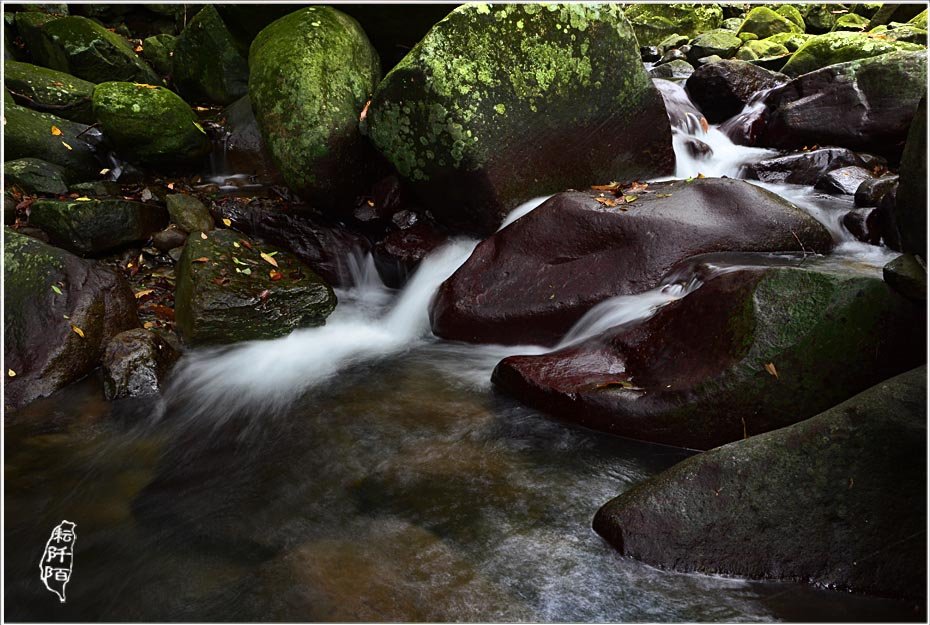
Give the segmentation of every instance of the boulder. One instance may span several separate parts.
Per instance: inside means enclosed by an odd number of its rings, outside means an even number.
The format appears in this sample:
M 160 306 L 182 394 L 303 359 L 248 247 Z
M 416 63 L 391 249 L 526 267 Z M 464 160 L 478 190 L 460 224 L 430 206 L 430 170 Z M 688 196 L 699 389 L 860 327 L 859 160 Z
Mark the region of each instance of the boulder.
M 696 268 L 705 283 L 683 298 L 668 304 L 647 320 L 635 325 L 619 326 L 577 344 L 541 356 L 514 356 L 504 359 L 493 372 L 494 385 L 531 406 L 588 427 L 631 438 L 695 449 L 706 449 L 789 425 L 810 417 L 889 377 L 924 362 L 925 311 L 894 292 L 874 270 L 855 266 L 817 269 L 813 262 L 798 266 L 750 267 L 716 274 L 706 263 Z
M 860 207 L 875 207 L 879 205 L 883 197 L 893 189 L 897 189 L 899 177 L 895 175 L 884 175 L 884 176 L 869 179 L 862 182 L 855 192 L 855 206 Z
M 837 19 L 833 31 L 845 31 L 862 32 L 869 25 L 869 19 L 854 13 L 850 13 L 839 16 Z
M 663 79 L 673 81 L 678 81 L 685 80 L 692 75 L 695 69 L 688 61 L 681 59 L 678 59 L 656 66 L 649 71 L 649 76 L 654 79 Z
M 715 4 L 656 4 L 634 3 L 627 5 L 625 12 L 640 45 L 656 45 L 668 36 L 675 34 L 691 38 L 706 31 L 717 28 L 722 24 L 723 12 L 720 6 Z
M 152 236 L 153 244 L 157 249 L 163 252 L 168 252 L 174 249 L 182 247 L 185 244 L 189 234 L 170 223 L 168 227 L 156 233 Z
M 926 8 L 907 22 L 908 24 L 921 29 L 927 30 L 928 26 L 928 11 Z
M 706 178 L 650 184 L 646 193 L 622 192 L 621 197 L 594 191 L 573 191 L 559 194 L 478 245 L 468 260 L 441 286 L 430 310 L 433 331 L 443 338 L 473 342 L 509 344 L 554 344 L 594 305 L 610 297 L 640 293 L 656 287 L 674 265 L 696 254 L 725 251 L 829 251 L 833 241 L 822 225 L 794 205 L 768 191 L 740 180 Z M 623 196 L 634 199 L 626 204 Z
M 68 74 L 30 64 L 13 61 L 5 61 L 3 82 L 5 88 L 9 90 L 17 103 L 35 110 L 51 113 L 62 118 L 90 125 L 95 121 L 92 109 L 92 96 L 95 84 L 73 77 Z
M 167 88 L 123 82 L 108 82 L 98 85 L 94 92 L 93 101 L 94 112 L 106 139 L 120 155 L 133 162 L 146 165 L 170 166 L 199 159 L 206 155 L 211 148 L 211 144 L 195 113 L 181 98 Z
M 46 113 L 37 112 L 14 104 L 6 104 L 4 108 L 3 142 L 5 158 L 11 160 L 23 158 L 36 158 L 64 168 L 70 177 L 96 177 L 102 165 L 97 156 L 95 141 L 99 137 L 99 133 L 87 126 Z M 55 135 L 55 128 L 61 133 Z
M 154 332 L 141 328 L 123 332 L 115 336 L 107 343 L 102 362 L 104 393 L 107 400 L 153 396 L 159 393 L 160 387 L 180 355 L 170 342 Z
M 380 77 L 379 59 L 361 28 L 352 18 L 330 7 L 316 6 L 296 11 L 274 22 L 263 30 L 252 43 L 249 59 L 249 94 L 252 107 L 267 146 L 288 187 L 317 208 L 331 210 L 350 203 L 367 179 L 371 169 L 368 148 L 358 130 L 359 118 Z
M 68 192 L 67 181 L 67 174 L 64 168 L 35 158 L 24 158 L 3 163 L 3 175 L 7 186 L 12 185 L 18 186 L 25 191 L 32 193 L 55 195 L 63 194 Z
M 690 47 L 687 57 L 693 63 L 697 63 L 701 59 L 712 56 L 716 56 L 725 59 L 733 57 L 742 44 L 742 40 L 730 31 L 725 29 L 715 29 L 699 35 L 690 42 Z
M 165 197 L 166 206 L 172 222 L 185 232 L 192 233 L 208 232 L 214 229 L 214 220 L 208 208 L 196 197 L 183 194 L 170 194 Z
M 764 99 L 766 110 L 764 127 L 755 140 L 757 145 L 787 149 L 813 145 L 832 145 L 881 155 L 896 159 L 901 153 L 908 130 L 920 100 L 926 91 L 926 53 L 901 52 L 830 66 L 801 76 L 769 92 Z
M 142 242 L 167 225 L 167 215 L 164 208 L 156 205 L 119 199 L 97 199 L 80 198 L 66 201 L 44 199 L 36 200 L 30 207 L 29 223 L 44 230 L 55 244 L 81 255 L 94 255 L 118 249 L 131 243 Z
M 593 520 L 594 529 L 623 554 L 666 569 L 804 582 L 830 588 L 919 600 L 926 598 L 926 367 L 922 367 L 880 383 L 806 421 L 692 457 L 615 498 L 600 509 Z
M 273 159 L 264 141 L 252 108 L 250 99 L 247 94 L 223 110 L 225 136 L 223 142 L 222 158 L 226 160 L 220 166 L 222 171 L 229 171 L 246 174 L 253 177 L 257 180 L 269 184 L 284 184 L 281 176 L 274 164 Z
M 105 345 L 115 334 L 139 326 L 133 293 L 123 278 L 110 269 L 7 229 L 4 244 L 4 275 L 5 297 L 4 306 L 5 406 L 8 410 L 19 408 L 37 398 L 49 395 L 58 389 L 81 378 L 98 366 Z
M 747 178 L 770 182 L 806 185 L 814 185 L 825 174 L 835 169 L 848 166 L 864 167 L 865 163 L 856 153 L 844 148 L 818 148 L 813 150 L 762 160 L 746 165 L 741 175 Z
M 421 221 L 405 229 L 392 231 L 374 246 L 373 252 L 376 268 L 384 283 L 393 288 L 400 288 L 413 273 L 425 257 L 448 240 L 447 235 L 425 222 Z
M 790 4 L 779 4 L 775 10 L 778 14 L 792 22 L 797 28 L 797 32 L 804 32 L 805 28 L 805 24 L 803 16 L 799 9 L 795 6 Z
M 216 9 L 211 5 L 205 5 L 192 19 L 177 38 L 172 59 L 172 79 L 180 94 L 188 101 L 203 101 L 221 104 L 229 104 L 248 93 L 249 68 L 247 54 L 241 52 Z
M 873 207 L 871 208 L 860 208 L 849 211 L 843 216 L 842 223 L 843 227 L 858 240 L 869 243 L 873 245 L 878 245 L 881 243 L 883 231 L 882 215 L 879 209 Z
M 927 115 L 926 94 L 921 99 L 915 115 L 910 125 L 900 167 L 900 180 L 895 205 L 892 211 L 896 229 L 899 234 L 901 251 L 918 254 L 926 258 L 927 250 L 927 169 L 926 152 Z
M 673 49 L 675 49 L 685 45 L 690 41 L 689 37 L 675 33 L 661 40 L 657 45 L 658 51 L 663 55 Z
M 756 64 L 768 68 L 773 65 L 778 69 L 787 61 L 790 51 L 783 45 L 773 42 L 767 38 L 763 40 L 751 41 L 745 43 L 736 54 L 735 58 L 740 60 L 757 62 Z
M 93 20 L 80 16 L 68 16 L 54 19 L 43 24 L 36 30 L 35 41 L 27 41 L 32 57 L 37 64 L 67 73 L 90 82 L 121 81 L 155 84 L 161 84 L 161 79 L 143 60 L 136 55 L 127 41 Z
M 924 15 L 923 20 L 924 26 L 926 23 L 926 10 L 921 3 L 904 3 L 898 4 L 888 3 L 882 5 L 871 18 L 867 30 L 871 30 L 878 26 L 888 24 L 892 22 L 906 22 L 914 18 L 919 25 L 921 13 Z
M 61 17 L 39 11 L 19 11 L 12 14 L 3 12 L 6 20 L 11 14 L 16 33 L 22 39 L 26 49 L 25 53 L 14 47 L 18 54 L 17 60 L 27 60 L 31 55 L 31 51 L 38 48 L 41 44 L 41 30 L 43 25 Z M 14 38 L 9 30 L 5 29 L 7 46 Z
M 454 6 L 441 4 L 423 3 L 399 11 L 389 4 L 369 3 L 347 3 L 340 6 L 340 10 L 357 20 L 377 52 L 385 72 L 393 68 L 427 33 L 433 26 L 444 18 Z
M 177 267 L 177 283 L 175 299 L 175 319 L 179 335 L 188 345 L 219 344 L 250 340 L 278 338 L 302 327 L 321 326 L 336 306 L 336 297 L 332 290 L 320 277 L 289 253 L 254 242 L 241 243 L 243 236 L 230 230 L 214 230 L 204 240 L 200 233 L 190 234 Z
M 803 17 L 805 25 L 805 30 L 810 33 L 817 34 L 825 33 L 833 29 L 836 21 L 836 15 L 832 12 L 836 9 L 835 5 L 829 4 L 805 4 L 797 6 Z
M 925 261 L 920 257 L 910 254 L 904 254 L 883 266 L 883 276 L 885 281 L 899 293 L 913 301 L 925 304 L 927 299 L 927 274 Z
M 671 173 L 674 163 L 670 130 L 660 97 L 644 69 L 633 32 L 618 5 L 504 5 L 466 4 L 450 12 L 380 83 L 368 110 L 365 130 L 372 141 L 416 191 L 441 225 L 478 234 L 489 234 L 497 228 L 507 213 L 528 199 L 567 188 L 587 186 L 594 181 L 645 178 Z
M 152 67 L 159 75 L 166 76 L 172 72 L 172 59 L 177 40 L 176 36 L 169 34 L 157 34 L 143 40 L 142 45 L 143 49 L 141 55 Z
M 766 6 L 755 6 L 747 15 L 738 33 L 748 32 L 757 35 L 760 40 L 779 33 L 794 33 L 803 32 L 804 28 L 784 15 Z
M 926 46 L 928 38 L 928 31 L 924 28 L 919 28 L 911 24 L 901 24 L 893 23 L 887 26 L 880 26 L 868 32 L 873 36 L 879 36 L 883 39 L 889 41 L 904 42 Z
M 875 179 L 870 170 L 857 166 L 848 166 L 833 170 L 823 175 L 818 181 L 815 186 L 816 189 L 832 194 L 847 195 L 854 195 L 862 183 Z
M 719 123 L 740 113 L 758 92 L 772 88 L 787 81 L 787 77 L 742 61 L 728 60 L 700 67 L 689 77 L 686 86 L 688 94 L 710 123 Z
M 795 52 L 782 69 L 783 73 L 794 77 L 836 64 L 879 56 L 892 52 L 919 52 L 926 47 L 910 43 L 893 41 L 864 33 L 837 31 L 810 38 Z

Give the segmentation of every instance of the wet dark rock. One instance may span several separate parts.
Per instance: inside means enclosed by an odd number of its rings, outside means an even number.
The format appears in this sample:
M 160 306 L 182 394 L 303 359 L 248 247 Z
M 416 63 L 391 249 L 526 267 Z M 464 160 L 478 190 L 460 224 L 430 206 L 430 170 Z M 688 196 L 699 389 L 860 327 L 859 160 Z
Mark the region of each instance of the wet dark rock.
M 829 66 L 867 58 L 871 58 L 894 52 L 922 52 L 926 47 L 902 41 L 897 41 L 884 37 L 873 37 L 871 33 L 835 31 L 807 39 L 794 53 L 782 69 L 785 74 L 795 77 Z
M 74 77 L 69 74 L 29 64 L 5 60 L 3 86 L 10 91 L 17 103 L 32 109 L 50 113 L 66 119 L 91 125 L 95 120 L 92 109 L 92 97 L 94 84 Z
M 425 222 L 418 222 L 404 229 L 393 231 L 375 245 L 373 252 L 377 271 L 386 285 L 396 288 L 402 286 L 419 265 L 423 258 L 448 240 L 448 236 L 433 226 Z
M 152 237 L 154 246 L 159 250 L 165 252 L 182 247 L 187 241 L 188 233 L 180 229 L 171 223 L 167 228 L 156 233 Z
M 659 96 L 644 69 L 632 29 L 618 5 L 551 5 L 552 10 L 538 11 L 527 5 L 492 5 L 467 4 L 459 6 L 429 32 L 420 44 L 378 85 L 362 129 L 413 190 L 442 227 L 484 235 L 494 232 L 509 212 L 532 197 L 615 178 L 646 178 L 671 172 L 674 168 L 670 129 Z M 566 23 L 575 23 L 575 39 L 551 36 Z M 464 58 L 477 59 L 474 72 L 453 71 Z M 549 49 L 545 55 L 527 54 L 528 49 Z
M 123 278 L 112 270 L 8 229 L 5 233 L 4 260 L 5 300 L 4 304 L 5 408 L 15 409 L 81 378 L 98 366 L 104 347 L 112 336 L 139 325 L 133 293 Z
M 926 7 L 921 3 L 888 3 L 883 5 L 871 18 L 866 30 L 871 30 L 877 26 L 889 24 L 892 22 L 906 22 L 918 16 Z
M 883 271 L 884 280 L 900 294 L 916 302 L 925 303 L 927 299 L 927 273 L 925 261 L 919 257 L 912 254 L 904 254 L 884 266 Z
M 738 145 L 745 145 L 750 146 L 755 145 L 759 137 L 763 132 L 765 128 L 765 120 L 764 109 L 761 107 L 753 107 L 753 108 L 737 115 L 724 122 L 719 126 L 719 130 L 733 142 Z
M 895 248 L 927 257 L 927 162 L 926 158 L 927 150 L 926 136 L 927 130 L 927 118 L 926 95 L 921 100 L 915 116 L 910 127 L 900 167 L 900 181 L 894 207 L 891 212 L 899 238 L 900 246 Z
M 926 597 L 926 465 L 926 367 L 921 367 L 876 385 L 806 421 L 694 456 L 620 495 L 600 509 L 594 519 L 594 529 L 623 554 L 663 568 L 762 579 L 781 579 L 887 596 L 921 599 Z
M 336 306 L 336 297 L 331 288 L 317 275 L 288 252 L 254 242 L 241 243 L 242 235 L 230 230 L 214 230 L 204 240 L 199 233 L 190 235 L 177 267 L 177 285 L 175 299 L 175 316 L 178 333 L 188 345 L 233 343 L 247 340 L 276 338 L 302 327 L 321 326 Z M 275 268 L 260 253 L 274 254 Z
M 120 183 L 112 181 L 91 181 L 89 182 L 82 182 L 74 184 L 69 187 L 69 192 L 77 193 L 81 196 L 98 198 L 119 197 L 123 195 L 123 187 Z
M 3 128 L 4 158 L 12 160 L 28 157 L 40 159 L 64 168 L 72 176 L 89 178 L 97 175 L 102 166 L 97 156 L 97 150 L 93 142 L 100 135 L 87 126 L 49 114 L 35 111 L 13 104 L 4 106 L 5 124 Z M 53 135 L 50 129 L 54 126 L 61 131 L 61 135 Z
M 431 309 L 432 328 L 437 335 L 453 340 L 508 344 L 554 344 L 590 307 L 612 296 L 638 293 L 654 288 L 674 265 L 695 254 L 724 251 L 775 251 L 802 250 L 825 252 L 832 248 L 832 239 L 822 225 L 793 205 L 770 192 L 740 180 L 706 178 L 653 184 L 632 203 L 610 207 L 598 202 L 598 192 L 563 192 L 479 244 L 469 259 L 441 286 Z
M 656 46 L 641 46 L 640 51 L 641 59 L 645 62 L 653 62 L 658 61 L 661 57 L 659 50 Z
M 664 54 L 670 50 L 675 49 L 687 44 L 690 40 L 687 36 L 675 34 L 672 34 L 662 40 L 657 44 L 657 48 L 660 54 Z
M 685 146 L 689 153 L 694 158 L 700 158 L 705 159 L 713 156 L 713 150 L 709 145 L 697 139 L 689 138 L 685 142 Z
M 168 217 L 164 208 L 156 205 L 119 199 L 52 200 L 42 199 L 34 201 L 30 208 L 29 223 L 46 231 L 55 244 L 82 255 L 92 255 L 114 250 L 129 244 L 144 241 L 167 225 Z
M 232 200 L 216 202 L 210 207 L 217 221 L 226 218 L 230 219 L 234 228 L 288 250 L 302 262 L 308 265 L 329 283 L 335 286 L 352 286 L 353 278 L 347 259 L 358 253 L 368 252 L 370 245 L 366 238 L 342 228 L 324 225 L 307 216 L 267 209 L 254 204 L 243 204 Z
M 631 438 L 697 449 L 706 449 L 795 423 L 814 415 L 888 377 L 923 363 L 925 312 L 890 289 L 873 269 L 804 269 L 808 265 L 742 269 L 710 277 L 699 289 L 659 310 L 653 317 L 637 325 L 618 327 L 576 345 L 539 356 L 512 356 L 499 363 L 492 378 L 496 385 L 531 406 L 588 427 Z
M 810 145 L 832 145 L 881 155 L 895 159 L 901 154 L 910 124 L 915 116 L 919 102 L 926 90 L 926 52 L 916 53 L 891 53 L 872 58 L 833 65 L 801 76 L 768 93 L 764 101 L 767 108 L 765 128 L 756 141 L 758 145 L 777 148 L 794 149 Z
M 804 185 L 813 185 L 826 174 L 836 169 L 849 166 L 864 167 L 865 163 L 856 153 L 844 148 L 819 148 L 814 150 L 763 160 L 746 166 L 744 174 L 747 178 L 760 180 L 764 182 L 779 182 Z
M 843 216 L 842 224 L 846 230 L 856 238 L 861 241 L 876 245 L 880 244 L 882 237 L 882 221 L 880 209 L 875 208 L 861 208 L 850 211 Z
M 144 329 L 134 329 L 118 334 L 109 341 L 104 352 L 102 363 L 103 380 L 105 397 L 109 400 L 134 397 L 145 397 L 157 395 L 164 380 L 180 355 L 169 342 L 154 332 Z
M 167 210 L 173 223 L 182 230 L 188 233 L 210 232 L 214 227 L 213 218 L 208 208 L 196 197 L 183 194 L 169 194 L 165 199 Z
M 677 59 L 654 67 L 649 72 L 650 77 L 657 79 L 664 79 L 672 81 L 678 81 L 687 79 L 695 70 L 693 66 L 685 60 L 681 59 Z
M 238 47 L 233 35 L 229 32 L 215 7 L 206 4 L 192 19 L 177 38 L 172 59 L 172 78 L 181 95 L 188 101 L 206 101 L 221 104 L 229 104 L 248 94 L 248 83 L 249 73 L 247 53 L 243 53 Z
M 885 194 L 898 186 L 899 177 L 894 175 L 888 175 L 880 177 L 864 180 L 857 189 L 855 193 L 855 205 L 858 207 L 873 207 L 878 206 Z
M 862 167 L 854 166 L 848 166 L 833 170 L 823 175 L 816 184 L 815 188 L 828 193 L 842 195 L 854 195 L 861 184 L 874 178 L 869 170 Z
M 398 228 L 402 230 L 410 228 L 416 225 L 419 219 L 418 215 L 415 212 L 407 210 L 401 210 L 392 215 L 391 221 Z
M 657 63 L 656 67 L 662 66 L 662 65 L 676 61 L 682 61 L 690 63 L 685 52 L 678 48 L 674 48 L 665 52 Z
M 42 160 L 33 158 L 24 158 L 3 163 L 3 175 L 7 186 L 16 185 L 25 191 L 34 193 L 55 195 L 67 193 L 67 173 L 64 168 Z
M 689 96 L 700 109 L 710 123 L 719 123 L 739 114 L 758 92 L 772 88 L 788 80 L 786 76 L 763 69 L 745 61 L 728 60 L 700 67 L 689 77 L 686 86 Z
M 168 34 L 158 34 L 144 39 L 142 43 L 143 49 L 141 55 L 152 67 L 158 74 L 165 76 L 171 73 L 172 69 L 172 58 L 177 39 L 174 35 Z
M 213 156 L 222 160 L 220 166 L 223 171 L 232 171 L 253 176 L 258 180 L 271 184 L 284 183 L 265 144 L 253 112 L 249 98 L 247 94 L 224 109 L 223 116 L 225 120 L 224 128 L 226 135 L 221 144 L 222 152 Z

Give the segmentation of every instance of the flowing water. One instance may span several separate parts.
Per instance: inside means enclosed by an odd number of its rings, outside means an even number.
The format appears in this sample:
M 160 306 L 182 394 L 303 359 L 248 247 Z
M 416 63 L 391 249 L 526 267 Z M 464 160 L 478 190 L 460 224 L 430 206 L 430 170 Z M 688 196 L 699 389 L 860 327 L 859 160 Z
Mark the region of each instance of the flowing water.
M 594 512 L 608 499 L 690 455 L 686 451 L 613 438 L 556 421 L 492 392 L 489 380 L 494 365 L 507 354 L 544 352 L 535 346 L 477 346 L 441 341 L 430 334 L 427 309 L 437 286 L 467 258 L 477 241 L 457 240 L 428 257 L 403 291 L 391 291 L 379 281 L 370 258 L 354 258 L 356 286 L 338 293 L 341 302 L 325 327 L 299 330 L 284 338 L 186 354 L 161 400 L 107 403 L 93 377 L 27 407 L 6 422 L 6 616 L 8 620 L 320 620 L 641 621 L 904 620 L 917 618 L 909 604 L 790 584 L 758 582 L 660 571 L 617 554 L 589 528 Z M 699 269 L 685 267 L 647 294 L 614 298 L 595 307 L 562 339 L 563 346 L 653 314 L 658 308 L 699 288 L 709 272 L 727 271 L 734 263 L 707 257 Z M 738 174 L 742 165 L 768 152 L 733 145 L 715 128 L 679 122 L 674 133 L 679 177 Z M 804 261 L 866 265 L 877 270 L 894 255 L 883 249 L 855 242 L 839 225 L 846 201 L 783 185 L 771 188 L 825 222 L 840 244 L 832 257 Z M 50 529 L 64 518 L 77 523 L 74 573 L 63 605 L 39 581 L 38 562 Z M 689 137 L 709 144 L 714 156 L 696 159 L 684 146 Z M 517 209 L 504 225 L 527 213 L 545 199 L 541 197 Z

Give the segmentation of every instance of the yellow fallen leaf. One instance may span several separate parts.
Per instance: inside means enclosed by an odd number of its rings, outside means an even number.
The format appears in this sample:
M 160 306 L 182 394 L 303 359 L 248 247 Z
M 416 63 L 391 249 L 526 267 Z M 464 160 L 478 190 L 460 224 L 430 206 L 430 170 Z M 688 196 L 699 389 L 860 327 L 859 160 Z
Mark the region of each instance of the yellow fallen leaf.
M 273 266 L 277 268 L 278 264 L 276 260 L 271 256 L 265 253 L 261 253 L 260 255 L 263 260 L 264 260 Z
M 15 371 L 11 369 L 8 369 L 7 375 L 10 377 L 14 377 L 17 375 Z
M 208 237 L 205 232 L 201 232 L 200 235 L 203 240 L 207 240 L 208 238 Z
M 222 221 L 223 224 L 227 227 L 231 227 L 232 223 L 230 219 L 226 218 L 225 217 Z M 237 247 L 239 246 L 237 245 L 236 245 Z
M 88 197 L 84 196 L 76 198 L 75 197 L 75 201 L 85 202 L 88 201 L 92 201 L 92 199 Z
M 143 328 L 145 329 L 149 329 L 155 327 L 155 323 L 151 321 L 150 321 L 143 323 Z
M 63 141 L 61 141 L 62 145 L 69 150 L 73 150 L 72 146 L 71 146 L 67 143 Z
M 158 87 L 157 86 L 143 83 L 132 83 L 137 87 L 142 88 L 153 89 L 157 89 Z
M 766 363 L 764 366 L 765 370 L 771 375 L 777 379 L 778 375 L 777 369 L 773 363 Z
M 77 333 L 76 334 L 82 338 L 85 338 L 85 335 L 82 329 L 77 326 L 73 324 L 70 325 L 70 326 L 73 332 Z
M 191 261 L 191 262 L 196 263 L 205 263 L 209 261 L 209 257 L 201 257 Z
M 152 289 L 145 289 L 135 293 L 135 298 L 139 299 L 140 298 L 153 292 L 155 291 Z
M 240 248 L 241 247 L 239 243 L 237 242 L 233 242 L 233 246 L 236 248 Z
M 105 175 L 109 173 L 110 171 L 110 169 L 108 168 L 104 168 L 100 170 L 99 174 L 101 175 Z
M 57 126 L 53 125 L 51 127 L 51 134 L 54 136 L 58 136 L 62 134 L 62 132 Z

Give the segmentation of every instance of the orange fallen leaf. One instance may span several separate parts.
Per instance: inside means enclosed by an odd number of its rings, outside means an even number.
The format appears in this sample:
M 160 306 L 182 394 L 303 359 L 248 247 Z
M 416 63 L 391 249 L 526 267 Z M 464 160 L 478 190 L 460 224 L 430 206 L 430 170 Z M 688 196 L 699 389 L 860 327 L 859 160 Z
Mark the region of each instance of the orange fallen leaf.
M 72 331 L 76 333 L 79 337 L 84 338 L 85 338 L 85 335 L 82 329 L 77 326 L 73 324 L 70 324 Z
M 645 191 L 648 189 L 648 183 L 644 183 L 639 181 L 635 181 L 631 183 L 630 187 L 625 190 L 629 193 L 637 193 Z
M 779 378 L 778 373 L 776 368 L 773 363 L 766 363 L 764 366 L 765 370 L 771 375 L 777 379 Z
M 618 190 L 621 186 L 619 182 L 612 182 L 605 185 L 595 185 L 591 186 L 591 190 L 602 191 L 614 191 Z
M 148 321 L 143 324 L 143 328 L 146 329 L 150 329 L 156 326 L 156 323 L 152 322 L 153 321 Z
M 54 136 L 58 136 L 62 134 L 62 132 L 57 126 L 53 125 L 51 127 L 51 134 Z
M 138 299 L 144 297 L 144 296 L 154 292 L 154 289 L 145 289 L 135 293 L 135 298 Z
M 276 260 L 271 256 L 263 252 L 261 253 L 260 254 L 261 258 L 267 262 L 268 263 L 277 268 L 278 264 Z
M 209 258 L 207 257 L 201 257 L 191 261 L 191 262 L 196 263 L 204 263 L 209 262 Z
M 704 133 L 707 133 L 709 130 L 709 126 L 708 122 L 705 117 L 702 116 L 700 119 L 700 125 Z
M 608 207 L 614 207 L 617 205 L 617 201 L 613 199 L 604 197 L 596 197 L 595 200 L 599 203 Z
M 272 281 L 277 281 L 282 279 L 283 278 L 283 274 L 277 271 L 273 270 L 269 271 L 269 276 Z
M 366 103 L 363 109 L 360 114 L 359 121 L 360 122 L 364 121 L 366 119 L 367 115 L 371 102 L 370 98 Z
M 174 186 L 175 186 L 173 182 L 167 184 L 167 188 L 171 190 L 174 190 Z

